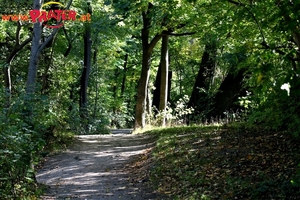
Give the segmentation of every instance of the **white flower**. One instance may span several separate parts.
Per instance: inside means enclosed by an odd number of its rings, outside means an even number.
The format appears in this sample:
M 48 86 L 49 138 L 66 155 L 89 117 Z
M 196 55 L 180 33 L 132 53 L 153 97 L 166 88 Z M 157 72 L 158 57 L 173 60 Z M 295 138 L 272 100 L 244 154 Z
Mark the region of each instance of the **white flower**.
M 125 26 L 125 23 L 123 21 L 119 21 L 121 22 L 118 22 L 118 26 L 121 26 L 119 27 Z
M 289 97 L 290 93 L 290 84 L 288 83 L 284 83 L 281 87 L 282 90 L 286 90 Z

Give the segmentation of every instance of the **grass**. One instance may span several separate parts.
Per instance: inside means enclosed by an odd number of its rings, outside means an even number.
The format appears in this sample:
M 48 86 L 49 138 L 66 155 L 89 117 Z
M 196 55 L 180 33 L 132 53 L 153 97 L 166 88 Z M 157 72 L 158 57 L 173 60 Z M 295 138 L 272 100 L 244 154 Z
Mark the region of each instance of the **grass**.
M 300 162 L 298 141 L 285 132 L 277 132 L 254 128 L 249 129 L 242 126 L 228 127 L 223 127 L 211 126 L 205 127 L 195 126 L 193 127 L 179 127 L 153 130 L 145 132 L 151 134 L 157 137 L 157 144 L 153 151 L 152 159 L 154 163 L 150 173 L 150 179 L 160 193 L 167 195 L 172 199 L 243 199 L 295 199 L 300 198 L 299 169 L 298 164 Z

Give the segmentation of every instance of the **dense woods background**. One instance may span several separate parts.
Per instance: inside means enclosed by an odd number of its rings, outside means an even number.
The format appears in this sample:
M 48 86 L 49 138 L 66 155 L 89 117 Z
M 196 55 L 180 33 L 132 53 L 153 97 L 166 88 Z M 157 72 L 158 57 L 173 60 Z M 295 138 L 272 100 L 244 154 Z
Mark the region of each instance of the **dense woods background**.
M 0 95 L 0 197 L 4 198 L 28 195 L 30 185 L 34 183 L 34 165 L 45 145 L 54 141 L 59 144 L 71 134 L 95 134 L 106 133 L 109 128 L 144 128 L 148 125 L 163 126 L 220 123 L 239 121 L 276 130 L 285 130 L 295 136 L 299 136 L 299 97 L 300 93 L 299 84 L 300 39 L 299 16 L 300 2 L 296 0 L 285 1 L 279 0 L 258 1 L 254 0 L 165 0 L 155 1 L 145 0 L 133 1 L 93 0 L 88 3 L 81 0 L 60 0 L 67 10 L 75 10 L 78 16 L 91 13 L 91 21 L 65 21 L 62 27 L 55 29 L 48 28 L 42 23 L 33 23 L 29 20 L 3 20 L 3 15 L 28 15 L 29 10 L 38 9 L 48 1 L 36 0 L 31 1 L 19 0 L 8 1 L 0 0 L 0 8 L 2 19 L 0 26 L 0 63 L 2 71 L 0 75 L 1 90 Z M 49 6 L 42 9 L 54 9 Z

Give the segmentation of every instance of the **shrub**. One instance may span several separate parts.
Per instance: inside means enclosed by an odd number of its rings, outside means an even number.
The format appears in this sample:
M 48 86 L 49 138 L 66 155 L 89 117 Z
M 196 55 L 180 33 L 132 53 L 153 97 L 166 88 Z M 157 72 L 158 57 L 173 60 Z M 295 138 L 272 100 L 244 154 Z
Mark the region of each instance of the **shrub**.
M 43 148 L 46 143 L 44 134 L 49 124 L 47 118 L 48 117 L 40 117 L 44 114 L 41 113 L 45 107 L 44 102 L 39 99 L 33 100 L 37 103 L 33 103 L 31 114 L 27 115 L 28 107 L 27 109 L 24 102 L 25 96 L 22 96 L 11 101 L 11 107 L 8 109 L 2 109 L 0 116 L 0 166 L 1 164 L 0 173 L 1 180 L 0 185 L 0 199 L 15 199 L 30 195 L 33 193 L 32 187 L 36 184 L 34 173 L 34 166 L 38 161 L 38 153 Z
M 172 108 L 169 102 L 166 108 L 166 111 L 164 112 L 157 110 L 157 108 L 153 107 L 153 116 L 147 116 L 148 120 L 149 121 L 154 125 L 158 126 L 160 125 L 163 118 L 165 115 L 168 124 L 171 126 L 172 125 L 184 125 L 186 124 L 188 119 L 187 120 L 188 115 L 193 113 L 194 111 L 194 109 L 192 108 L 188 108 L 188 105 L 187 105 L 189 98 L 187 95 L 185 95 L 177 101 L 176 104 L 175 108 Z

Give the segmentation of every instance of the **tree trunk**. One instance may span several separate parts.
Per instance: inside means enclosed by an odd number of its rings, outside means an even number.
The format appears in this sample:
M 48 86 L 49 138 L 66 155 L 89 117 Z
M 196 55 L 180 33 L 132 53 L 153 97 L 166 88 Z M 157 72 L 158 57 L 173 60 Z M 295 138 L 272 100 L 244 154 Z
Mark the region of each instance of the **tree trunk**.
M 41 53 L 41 58 L 43 59 L 45 67 L 44 71 L 40 78 L 41 78 L 40 83 L 41 81 L 41 94 L 45 95 L 49 94 L 50 87 L 51 83 L 51 75 L 49 72 L 51 65 L 53 61 L 53 57 L 54 53 L 53 46 L 52 48 L 55 39 L 53 39 L 51 44 L 48 44 L 47 47 L 50 48 L 49 51 L 44 50 L 42 54 Z
M 211 109 L 207 116 L 207 119 L 210 120 L 213 118 L 224 118 L 225 116 L 224 112 L 231 111 L 231 110 L 235 112 L 239 107 L 240 106 L 234 105 L 238 99 L 238 97 L 246 95 L 245 94 L 245 90 L 243 86 L 244 75 L 245 69 L 240 69 L 236 74 L 234 71 L 234 67 L 231 67 L 231 68 L 228 74 L 224 80 L 221 84 L 218 91 L 215 96 Z
M 152 104 L 151 93 L 151 89 L 149 86 L 147 90 L 146 106 L 147 115 L 149 116 L 146 122 L 149 124 L 151 124 L 152 114 L 153 114 L 152 111 Z
M 148 43 L 149 35 L 150 20 L 148 16 L 146 11 L 143 11 L 142 14 L 143 21 L 142 38 L 142 48 L 143 52 L 142 59 L 142 67 L 141 76 L 139 81 L 137 99 L 136 103 L 135 118 L 135 122 L 134 129 L 143 128 L 145 127 L 145 120 L 146 102 L 148 83 L 149 78 L 150 74 L 151 56 L 153 48 L 162 36 L 160 35 L 156 35 L 152 40 L 150 43 Z M 151 2 L 150 4 L 149 2 L 148 10 L 152 6 Z
M 96 72 L 95 71 L 96 75 L 96 89 L 95 93 L 96 93 L 94 105 L 93 119 L 96 120 L 96 115 L 98 108 L 96 107 L 98 107 L 99 91 L 99 83 L 98 76 L 99 78 L 98 72 L 97 59 L 98 49 L 96 46 L 94 51 L 93 58 L 93 65 L 95 66 Z M 95 44 L 97 44 L 98 43 L 97 38 L 96 36 L 96 39 Z
M 90 24 L 87 24 L 85 29 L 84 38 L 83 36 L 84 42 L 84 65 L 81 77 L 80 84 L 80 100 L 79 104 L 80 110 L 80 116 L 81 116 L 83 120 L 88 118 L 87 106 L 88 102 L 88 97 L 87 92 L 88 86 L 88 82 L 91 66 L 91 43 L 92 45 L 91 36 L 91 29 Z M 89 13 L 91 14 L 90 5 L 88 8 Z
M 41 44 L 42 23 L 37 20 L 35 21 L 33 28 L 33 34 L 30 58 L 26 86 L 26 93 L 29 94 L 33 94 L 35 91 L 36 81 L 38 66 L 39 57 L 41 52 L 53 39 L 57 33 L 59 29 L 59 28 L 54 29 L 49 37 L 47 37 L 45 41 Z M 41 8 L 42 0 L 34 0 L 33 7 L 34 10 L 40 10 Z M 70 0 L 69 5 L 68 3 L 67 7 L 68 9 L 70 5 L 72 1 L 73 0 Z
M 84 65 L 81 77 L 80 86 L 80 109 L 84 109 L 86 107 L 87 103 L 87 97 L 88 79 L 90 71 L 90 54 L 89 56 L 90 49 L 89 51 L 90 43 L 90 38 L 88 33 L 85 33 L 84 40 Z
M 168 72 L 168 88 L 167 92 L 168 90 L 167 95 L 167 102 L 170 102 L 171 101 L 170 97 L 171 91 L 172 75 L 172 71 L 170 69 Z
M 40 53 L 41 37 L 42 27 L 42 23 L 37 21 L 36 21 L 33 26 L 33 36 L 31 49 L 31 53 L 28 72 L 27 78 L 26 89 L 26 93 L 29 94 L 33 94 L 35 91 L 36 80 L 38 65 L 38 60 Z M 34 0 L 33 9 L 36 10 L 40 10 L 41 6 L 42 0 Z
M 167 105 L 168 91 L 168 77 L 169 65 L 168 46 L 168 42 L 169 36 L 168 35 L 164 35 L 162 38 L 161 57 L 161 68 L 160 95 L 159 110 L 165 114 L 163 114 L 163 118 L 161 124 L 163 126 L 167 125 L 166 124 L 166 113 L 165 115 Z
M 156 115 L 157 113 L 159 108 L 160 102 L 161 79 L 161 63 L 158 68 L 158 69 L 155 82 L 155 89 L 153 93 L 153 101 L 152 99 L 153 104 L 152 106 L 156 108 L 155 113 Z M 167 102 L 170 102 L 170 95 L 171 85 L 172 75 L 172 71 L 168 71 L 168 81 L 167 98 Z
M 160 95 L 161 91 L 160 93 L 161 85 L 161 64 L 160 62 L 158 69 L 156 76 L 156 77 L 154 85 L 155 89 L 153 93 L 153 107 L 157 108 L 154 110 L 155 114 L 157 114 L 159 109 L 160 101 Z
M 144 50 L 143 49 L 142 68 L 141 76 L 140 78 L 138 88 L 137 100 L 136 105 L 135 124 L 135 129 L 142 128 L 146 127 L 145 126 L 145 119 L 146 101 L 148 82 L 150 74 L 150 55 Z
M 208 96 L 208 91 L 210 87 L 210 83 L 212 78 L 214 74 L 215 62 L 216 62 L 215 58 L 217 49 L 216 48 L 216 44 L 217 43 L 213 42 L 209 44 L 206 44 L 204 53 L 203 53 L 201 62 L 197 77 L 194 85 L 192 93 L 190 99 L 188 103 L 188 107 L 190 107 L 194 108 L 194 115 L 198 116 L 200 114 L 204 114 L 204 116 L 207 112 L 208 105 L 209 101 Z
M 10 66 L 10 62 L 7 62 L 7 59 L 4 67 L 4 77 L 5 87 L 7 98 L 7 106 L 5 107 L 9 107 L 10 103 L 8 102 L 10 102 L 11 90 L 12 84 L 11 86 L 11 81 Z

